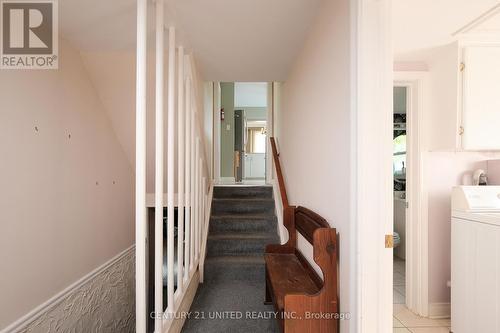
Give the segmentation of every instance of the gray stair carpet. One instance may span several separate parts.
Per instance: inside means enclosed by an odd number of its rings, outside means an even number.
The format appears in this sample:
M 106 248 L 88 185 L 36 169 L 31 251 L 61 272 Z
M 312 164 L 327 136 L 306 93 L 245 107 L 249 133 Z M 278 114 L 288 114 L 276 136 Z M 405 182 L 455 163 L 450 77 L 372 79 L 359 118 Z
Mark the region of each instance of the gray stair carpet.
M 246 332 L 250 333 L 279 332 L 278 324 L 274 316 L 274 306 L 264 305 L 265 295 L 265 272 L 263 256 L 266 244 L 278 244 L 277 223 L 271 186 L 227 186 L 214 188 L 214 194 L 207 247 L 207 255 L 205 263 L 204 283 L 199 285 L 189 316 L 181 332 L 211 332 L 215 333 L 228 332 Z

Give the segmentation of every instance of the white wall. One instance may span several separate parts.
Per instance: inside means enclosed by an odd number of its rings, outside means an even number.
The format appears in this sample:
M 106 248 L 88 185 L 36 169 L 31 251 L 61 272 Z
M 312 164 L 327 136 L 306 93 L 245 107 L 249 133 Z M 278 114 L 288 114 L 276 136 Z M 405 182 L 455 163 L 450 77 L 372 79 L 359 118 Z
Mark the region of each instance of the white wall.
M 281 119 L 282 115 L 282 98 L 283 83 L 281 82 L 273 82 L 273 119 L 275 119 L 274 123 L 273 124 L 273 135 L 277 138 L 279 138 L 281 134 L 280 132 L 279 119 Z
M 135 52 L 125 51 L 121 52 L 87 52 L 82 55 L 85 66 L 96 89 L 118 138 L 126 153 L 132 167 L 135 168 Z M 146 184 L 148 193 L 154 193 L 155 156 L 155 66 L 154 49 L 148 49 L 147 74 L 147 136 L 146 167 L 147 175 Z M 211 156 L 211 135 L 206 131 L 211 130 L 211 117 L 205 114 L 209 111 L 204 103 L 207 86 L 204 86 L 203 79 L 200 75 L 196 63 L 194 63 L 194 85 L 197 90 L 197 104 L 193 105 L 202 114 L 197 125 L 206 136 L 203 140 L 207 144 L 201 146 L 209 163 Z M 164 116 L 165 136 L 167 136 L 167 117 Z M 168 62 L 168 53 L 166 49 L 165 61 Z M 165 77 L 167 77 L 168 66 L 165 66 Z M 165 176 L 164 188 L 167 189 L 167 180 Z M 167 165 L 167 154 L 166 151 L 164 165 Z M 177 134 L 177 118 L 175 118 L 175 128 Z M 177 175 L 177 163 L 174 168 Z M 167 88 L 167 84 L 165 84 L 165 94 Z
M 494 160 L 489 160 L 487 166 L 488 184 L 498 186 L 500 186 L 500 160 L 496 159 Z
M 120 142 L 127 155 L 130 164 L 135 170 L 135 62 L 135 52 L 95 52 L 82 54 L 84 65 L 96 90 Z M 154 169 L 155 139 L 154 135 L 155 117 L 155 87 L 154 50 L 148 50 L 147 73 L 148 73 L 147 88 L 147 167 L 147 192 L 154 193 Z M 165 116 L 165 129 L 167 124 Z
M 343 312 L 351 311 L 349 289 L 354 277 L 349 276 L 350 265 L 353 260 L 349 251 L 350 226 L 351 222 L 350 211 L 350 120 L 350 23 L 349 0 L 325 1 L 315 22 L 309 33 L 307 40 L 282 88 L 282 104 L 276 114 L 278 127 L 276 132 L 290 204 L 304 206 L 323 216 L 340 233 L 340 307 Z M 348 332 L 349 321 L 341 321 L 341 332 Z
M 500 157 L 500 153 L 462 152 L 429 152 L 424 155 L 424 170 L 425 176 L 424 181 L 427 185 L 428 191 L 428 218 L 429 246 L 429 303 L 450 303 L 450 290 L 446 282 L 450 280 L 451 215 L 451 190 L 454 186 L 461 185 L 464 174 L 470 174 L 477 169 L 487 170 L 487 160 Z
M 103 106 L 84 68 L 79 53 L 64 41 L 60 42 L 60 69 L 52 71 L 0 71 L 0 132 L 2 136 L 0 143 L 0 211 L 1 217 L 0 248 L 0 329 L 17 319 L 130 246 L 134 243 L 134 204 L 133 171 L 108 119 Z

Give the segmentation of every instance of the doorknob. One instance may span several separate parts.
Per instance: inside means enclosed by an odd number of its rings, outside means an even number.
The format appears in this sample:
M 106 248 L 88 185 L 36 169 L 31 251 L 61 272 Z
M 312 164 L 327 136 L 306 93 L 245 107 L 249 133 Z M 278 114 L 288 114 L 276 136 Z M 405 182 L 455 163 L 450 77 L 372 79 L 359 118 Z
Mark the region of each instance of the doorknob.
M 394 248 L 394 236 L 392 235 L 385 235 L 385 248 L 390 248 L 390 249 Z

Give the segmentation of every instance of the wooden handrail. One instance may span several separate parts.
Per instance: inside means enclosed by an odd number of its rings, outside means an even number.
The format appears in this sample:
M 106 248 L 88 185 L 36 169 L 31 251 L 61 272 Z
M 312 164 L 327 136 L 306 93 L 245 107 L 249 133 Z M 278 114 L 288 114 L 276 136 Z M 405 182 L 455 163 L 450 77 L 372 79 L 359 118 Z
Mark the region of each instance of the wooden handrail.
M 282 201 L 283 207 L 284 209 L 290 206 L 289 205 L 285 185 L 278 153 L 277 148 L 276 142 L 274 137 L 270 137 L 271 148 L 272 147 L 273 158 L 276 170 L 279 186 Z

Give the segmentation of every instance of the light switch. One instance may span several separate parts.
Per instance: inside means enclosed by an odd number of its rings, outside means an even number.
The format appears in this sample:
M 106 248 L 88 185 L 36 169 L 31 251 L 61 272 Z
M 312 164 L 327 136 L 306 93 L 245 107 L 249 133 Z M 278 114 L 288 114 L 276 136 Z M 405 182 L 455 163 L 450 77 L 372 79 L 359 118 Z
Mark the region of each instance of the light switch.
M 230 124 L 227 124 L 226 126 L 226 130 L 229 131 L 231 130 L 231 128 Z

